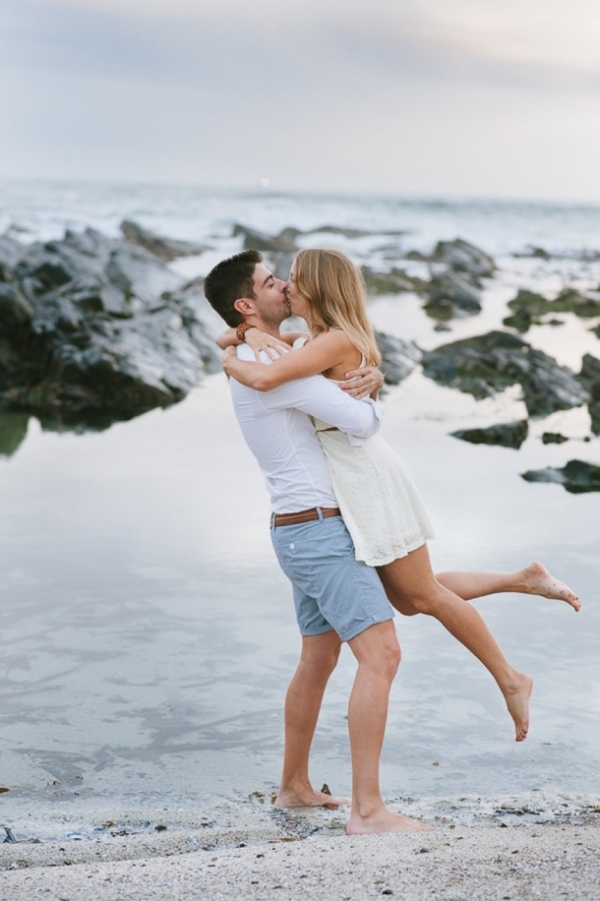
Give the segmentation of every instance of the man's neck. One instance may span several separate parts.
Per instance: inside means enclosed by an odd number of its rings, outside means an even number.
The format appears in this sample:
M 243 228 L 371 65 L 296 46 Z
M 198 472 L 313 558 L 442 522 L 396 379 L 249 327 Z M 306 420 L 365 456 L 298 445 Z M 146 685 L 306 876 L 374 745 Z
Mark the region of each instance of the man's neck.
M 279 324 L 275 324 L 266 322 L 258 316 L 252 316 L 250 317 L 246 317 L 246 321 L 253 327 L 274 337 L 279 338 L 280 334 Z

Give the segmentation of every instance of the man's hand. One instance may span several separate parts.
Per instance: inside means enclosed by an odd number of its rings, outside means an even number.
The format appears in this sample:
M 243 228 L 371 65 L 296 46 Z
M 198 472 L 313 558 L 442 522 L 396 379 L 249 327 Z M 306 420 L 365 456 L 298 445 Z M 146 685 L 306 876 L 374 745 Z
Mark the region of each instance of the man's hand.
M 380 370 L 373 366 L 366 366 L 349 372 L 345 374 L 345 381 L 340 383 L 340 387 L 351 396 L 359 400 L 369 396 L 375 399 L 384 382 L 384 377 Z

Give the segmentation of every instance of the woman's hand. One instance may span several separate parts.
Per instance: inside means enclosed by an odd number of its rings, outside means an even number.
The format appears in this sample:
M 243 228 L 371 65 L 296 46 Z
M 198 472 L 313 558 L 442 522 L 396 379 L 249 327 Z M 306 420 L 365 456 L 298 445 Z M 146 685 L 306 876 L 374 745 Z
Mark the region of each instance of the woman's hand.
M 235 346 L 232 345 L 227 347 L 222 355 L 221 361 L 223 369 L 227 377 L 230 378 L 231 374 L 229 366 L 229 362 L 233 359 L 237 359 L 237 354 Z
M 256 361 L 261 362 L 260 352 L 263 351 L 269 356 L 271 360 L 275 360 L 283 353 L 290 351 L 290 346 L 284 341 L 254 327 L 247 330 L 245 334 L 245 343 L 253 350 Z
M 376 399 L 379 391 L 384 383 L 384 377 L 380 370 L 373 366 L 367 366 L 345 373 L 345 381 L 340 383 L 340 387 L 348 394 L 358 400 L 370 396 Z

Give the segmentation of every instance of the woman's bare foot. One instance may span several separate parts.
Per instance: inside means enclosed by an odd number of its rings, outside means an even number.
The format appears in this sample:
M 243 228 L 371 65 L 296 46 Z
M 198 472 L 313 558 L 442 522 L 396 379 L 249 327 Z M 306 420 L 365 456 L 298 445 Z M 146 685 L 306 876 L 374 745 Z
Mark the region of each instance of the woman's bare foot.
M 368 816 L 361 815 L 358 811 L 353 811 L 346 829 L 347 834 L 351 835 L 358 834 L 374 834 L 394 832 L 435 831 L 434 828 L 422 823 L 399 814 L 395 814 L 386 807 L 384 805 Z
M 529 701 L 533 686 L 533 680 L 530 676 L 521 673 L 517 673 L 517 684 L 514 689 L 503 692 L 508 710 L 514 722 L 516 733 L 515 740 L 521 743 L 526 737 L 528 732 L 530 719 L 529 710 Z
M 325 793 L 315 790 L 311 787 L 298 791 L 280 789 L 274 802 L 275 806 L 285 808 L 318 807 L 329 809 L 336 809 L 344 805 L 350 805 L 350 799 L 333 797 Z
M 566 584 L 552 576 L 540 562 L 533 562 L 523 570 L 523 575 L 526 593 L 540 596 L 545 598 L 561 600 L 572 606 L 577 612 L 581 605 L 579 598 Z

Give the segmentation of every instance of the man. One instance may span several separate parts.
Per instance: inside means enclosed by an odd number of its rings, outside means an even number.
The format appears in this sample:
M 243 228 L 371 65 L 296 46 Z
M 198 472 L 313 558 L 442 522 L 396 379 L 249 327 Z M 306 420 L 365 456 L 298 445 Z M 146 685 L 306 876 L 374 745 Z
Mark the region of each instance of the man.
M 352 763 L 352 802 L 348 834 L 415 830 L 427 827 L 390 811 L 383 802 L 379 786 L 379 762 L 384 735 L 390 687 L 400 661 L 400 651 L 393 623 L 393 613 L 375 570 L 355 560 L 353 544 L 340 515 L 324 455 L 309 416 L 315 416 L 348 433 L 351 443 L 358 444 L 376 432 L 379 426 L 377 408 L 371 400 L 356 401 L 320 375 L 287 383 L 263 394 L 230 380 L 235 411 L 245 438 L 264 475 L 271 499 L 273 544 L 281 566 L 292 583 L 296 613 L 302 637 L 301 659 L 287 692 L 285 706 L 285 746 L 283 772 L 276 803 L 281 806 L 337 806 L 344 801 L 321 794 L 311 786 L 308 770 L 309 752 L 327 682 L 337 662 L 342 642 L 346 641 L 357 659 L 358 669 L 350 697 L 348 718 Z M 205 295 L 213 307 L 243 340 L 245 329 L 254 326 L 278 338 L 280 323 L 290 315 L 284 284 L 266 268 L 258 251 L 248 250 L 219 263 L 205 279 Z M 241 358 L 254 359 L 244 342 L 237 348 Z

